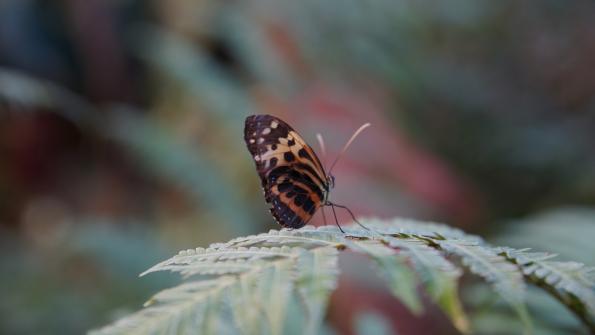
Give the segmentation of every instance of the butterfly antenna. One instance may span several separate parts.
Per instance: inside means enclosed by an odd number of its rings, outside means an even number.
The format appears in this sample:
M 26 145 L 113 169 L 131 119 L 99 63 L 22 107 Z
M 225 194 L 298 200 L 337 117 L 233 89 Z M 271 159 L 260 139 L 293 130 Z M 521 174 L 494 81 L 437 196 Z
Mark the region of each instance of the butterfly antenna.
M 326 149 L 324 141 L 322 135 L 319 133 L 317 133 L 316 136 L 317 139 L 321 150 L 322 156 L 323 160 L 322 158 L 323 167 L 324 167 L 327 155 L 326 154 Z
M 368 123 L 367 123 L 358 128 L 344 146 L 343 148 L 331 166 L 329 170 L 329 175 L 334 167 L 341 157 L 345 152 L 358 135 L 365 129 L 369 127 L 372 124 Z
M 330 204 L 332 209 L 333 213 L 336 223 L 336 224 L 341 232 L 344 233 L 345 233 L 339 224 L 336 214 L 335 208 L 334 208 L 333 204 Z

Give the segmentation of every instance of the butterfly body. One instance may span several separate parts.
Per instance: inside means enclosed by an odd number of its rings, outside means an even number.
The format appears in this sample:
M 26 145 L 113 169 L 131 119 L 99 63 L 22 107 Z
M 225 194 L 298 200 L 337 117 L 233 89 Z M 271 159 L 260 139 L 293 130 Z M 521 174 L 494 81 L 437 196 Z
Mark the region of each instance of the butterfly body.
M 312 217 L 319 208 L 328 204 L 329 191 L 334 185 L 334 178 L 326 173 L 319 159 L 311 148 L 295 130 L 286 123 L 278 118 L 270 115 L 250 115 L 245 120 L 244 139 L 255 162 L 258 174 L 261 180 L 266 202 L 271 205 L 270 212 L 281 226 L 292 228 L 299 228 L 304 226 Z

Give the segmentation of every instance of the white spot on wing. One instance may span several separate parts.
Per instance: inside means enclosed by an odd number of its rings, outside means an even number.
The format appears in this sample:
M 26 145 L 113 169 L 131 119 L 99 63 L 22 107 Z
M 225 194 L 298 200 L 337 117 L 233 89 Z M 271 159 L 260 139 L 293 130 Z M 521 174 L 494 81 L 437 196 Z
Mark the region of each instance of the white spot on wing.
M 271 132 L 271 128 L 266 128 L 262 131 L 262 135 L 266 135 L 270 133 Z
M 270 127 L 274 129 L 276 129 L 278 125 L 278 122 L 276 121 L 272 121 Z
M 265 139 L 261 137 L 261 138 L 258 139 L 258 143 L 261 144 L 265 141 Z
M 254 139 L 250 139 L 249 142 L 250 143 L 252 144 L 256 142 L 255 141 Z

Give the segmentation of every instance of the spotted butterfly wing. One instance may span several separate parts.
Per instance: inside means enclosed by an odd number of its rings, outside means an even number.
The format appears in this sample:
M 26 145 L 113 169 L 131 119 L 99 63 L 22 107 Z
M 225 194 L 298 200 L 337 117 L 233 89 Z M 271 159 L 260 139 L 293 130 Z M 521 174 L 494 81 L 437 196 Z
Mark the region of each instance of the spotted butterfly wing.
M 264 192 L 266 202 L 271 205 L 270 211 L 277 222 L 282 226 L 292 228 L 298 228 L 303 227 L 326 201 L 329 189 L 328 179 L 321 163 L 316 155 L 297 132 L 286 123 L 278 118 L 270 115 L 253 115 L 247 117 L 245 122 L 244 137 L 249 151 L 254 159 Z

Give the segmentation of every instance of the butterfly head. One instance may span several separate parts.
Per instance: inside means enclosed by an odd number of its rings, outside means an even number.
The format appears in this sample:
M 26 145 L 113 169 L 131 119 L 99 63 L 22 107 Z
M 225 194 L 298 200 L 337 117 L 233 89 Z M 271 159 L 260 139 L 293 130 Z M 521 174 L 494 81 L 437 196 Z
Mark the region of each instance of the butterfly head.
M 326 206 L 329 202 L 329 199 L 330 191 L 335 185 L 335 177 L 332 175 L 328 174 L 326 177 L 326 182 L 324 183 L 323 196 L 322 204 Z
M 333 188 L 334 188 L 335 184 L 335 178 L 334 176 L 329 174 L 327 177 L 327 182 L 329 189 L 329 190 Z

